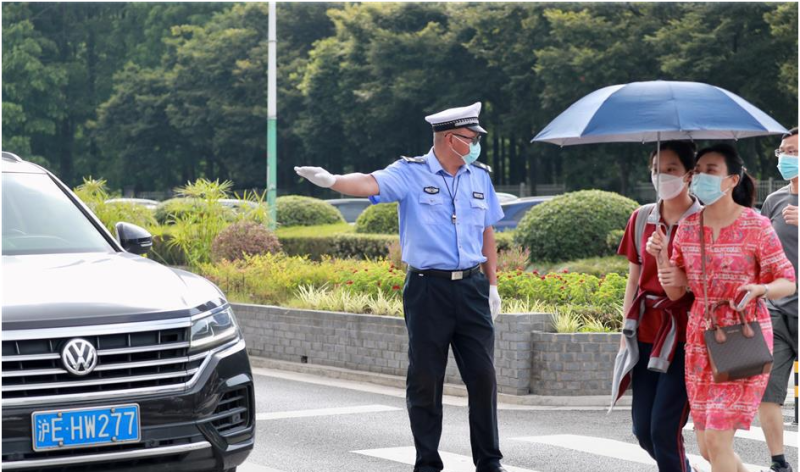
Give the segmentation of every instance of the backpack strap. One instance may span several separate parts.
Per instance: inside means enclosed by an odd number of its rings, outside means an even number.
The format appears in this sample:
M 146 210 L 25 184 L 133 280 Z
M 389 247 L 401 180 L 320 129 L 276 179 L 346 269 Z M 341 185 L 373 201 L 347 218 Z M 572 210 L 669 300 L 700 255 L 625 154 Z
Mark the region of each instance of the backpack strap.
M 637 252 L 639 263 L 641 265 L 644 259 L 642 249 L 642 244 L 641 242 L 645 227 L 650 216 L 656 206 L 656 203 L 652 203 L 641 206 L 638 211 L 635 223 L 635 234 L 634 232 L 636 252 Z

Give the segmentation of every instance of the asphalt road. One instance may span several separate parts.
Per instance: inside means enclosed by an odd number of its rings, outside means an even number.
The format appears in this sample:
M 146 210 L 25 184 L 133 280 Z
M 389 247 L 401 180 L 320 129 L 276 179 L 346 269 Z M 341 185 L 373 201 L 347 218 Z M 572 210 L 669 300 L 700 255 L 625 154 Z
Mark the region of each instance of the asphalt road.
M 295 472 L 360 471 L 409 472 L 413 469 L 414 451 L 402 390 L 264 369 L 255 369 L 258 423 L 256 448 L 239 472 Z M 654 462 L 639 448 L 631 431 L 629 410 L 614 411 L 608 416 L 605 411 L 524 407 L 501 405 L 499 413 L 503 462 L 510 472 L 570 472 L 574 471 L 657 472 Z M 440 448 L 445 464 L 445 471 L 457 472 L 473 471 L 469 441 L 468 412 L 464 398 L 445 397 L 444 430 Z M 770 460 L 760 429 L 754 428 L 736 439 L 735 449 L 752 470 L 766 469 Z M 787 458 L 797 468 L 797 426 L 787 425 Z M 686 450 L 697 457 L 690 459 L 701 471 L 711 469 L 700 457 L 693 433 L 686 430 Z M 786 408 L 786 422 L 791 422 L 792 410 Z

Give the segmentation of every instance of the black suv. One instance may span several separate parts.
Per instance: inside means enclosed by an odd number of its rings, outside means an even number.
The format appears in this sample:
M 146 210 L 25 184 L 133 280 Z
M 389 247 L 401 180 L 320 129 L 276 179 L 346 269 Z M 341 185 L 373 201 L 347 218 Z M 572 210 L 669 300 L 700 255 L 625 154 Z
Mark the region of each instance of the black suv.
M 253 381 L 244 342 L 233 313 L 222 292 L 210 282 L 190 272 L 165 267 L 142 256 L 153 242 L 146 230 L 127 223 L 117 223 L 117 241 L 87 207 L 51 173 L 12 154 L 2 152 L 2 469 L 58 471 L 231 471 L 243 462 L 253 448 L 255 431 Z

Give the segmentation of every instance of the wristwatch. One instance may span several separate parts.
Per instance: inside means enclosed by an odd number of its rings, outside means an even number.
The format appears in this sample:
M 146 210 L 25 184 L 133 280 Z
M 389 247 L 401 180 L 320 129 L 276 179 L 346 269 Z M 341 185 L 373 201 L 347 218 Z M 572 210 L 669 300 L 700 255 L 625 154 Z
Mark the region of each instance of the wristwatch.
M 762 284 L 765 290 L 762 296 L 760 297 L 766 299 L 768 295 L 769 291 L 769 286 L 766 284 Z

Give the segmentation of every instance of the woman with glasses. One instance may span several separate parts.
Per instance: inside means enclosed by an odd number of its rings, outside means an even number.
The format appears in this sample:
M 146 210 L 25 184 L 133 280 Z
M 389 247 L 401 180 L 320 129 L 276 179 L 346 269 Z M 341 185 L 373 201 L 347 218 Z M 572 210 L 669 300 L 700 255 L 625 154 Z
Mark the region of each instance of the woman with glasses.
M 704 337 L 707 326 L 704 309 L 706 296 L 709 306 L 719 306 L 711 315 L 721 327 L 739 324 L 740 318 L 732 301 L 742 292 L 749 292 L 752 300 L 743 308 L 747 321 L 758 321 L 771 352 L 773 343 L 772 325 L 764 299 L 775 300 L 791 295 L 795 290 L 795 273 L 769 220 L 752 209 L 755 196 L 754 180 L 746 173 L 742 160 L 732 146 L 721 144 L 699 150 L 690 190 L 705 205 L 703 210 L 685 219 L 677 231 L 671 256 L 667 252 L 664 233 L 659 230 L 647 242 L 647 252 L 659 259 L 659 280 L 671 300 L 679 300 L 691 289 L 696 298 L 690 312 L 686 335 L 685 378 L 691 413 L 701 453 L 711 464 L 713 472 L 745 471 L 744 465 L 733 449 L 733 440 L 736 429 L 749 430 L 766 387 L 768 373 L 726 382 L 715 382 Z M 701 252 L 705 252 L 705 269 L 701 260 Z
M 656 166 L 656 150 L 651 153 L 651 179 L 661 199 L 657 204 L 645 205 L 632 213 L 618 252 L 629 259 L 629 275 L 623 308 L 626 315 L 620 349 L 615 367 L 613 401 L 617 402 L 629 384 L 633 389 L 632 415 L 633 431 L 640 445 L 656 462 L 660 472 L 687 472 L 689 467 L 684 448 L 682 431 L 688 417 L 688 403 L 684 378 L 684 349 L 687 313 L 693 299 L 690 293 L 675 303 L 668 299 L 658 280 L 658 266 L 656 258 L 643 250 L 647 239 L 661 226 L 670 239 L 674 239 L 675 230 L 682 219 L 699 211 L 702 207 L 688 192 L 690 173 L 695 164 L 695 148 L 691 142 L 674 141 L 661 144 L 659 167 Z

